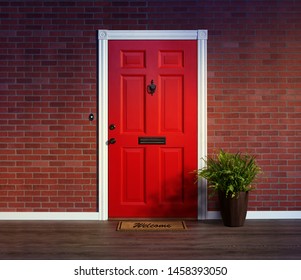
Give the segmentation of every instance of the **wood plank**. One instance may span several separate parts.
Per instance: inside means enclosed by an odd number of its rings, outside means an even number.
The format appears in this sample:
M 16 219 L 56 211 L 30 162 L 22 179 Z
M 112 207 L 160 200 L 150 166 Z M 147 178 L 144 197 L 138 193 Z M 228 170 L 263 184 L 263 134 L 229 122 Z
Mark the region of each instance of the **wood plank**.
M 106 221 L 102 222 L 94 221 L 0 221 L 0 259 L 107 259 L 301 259 L 301 220 L 247 220 L 243 227 L 233 228 L 223 226 L 221 221 L 186 221 L 188 231 L 170 232 L 124 232 L 116 231 L 117 221 Z

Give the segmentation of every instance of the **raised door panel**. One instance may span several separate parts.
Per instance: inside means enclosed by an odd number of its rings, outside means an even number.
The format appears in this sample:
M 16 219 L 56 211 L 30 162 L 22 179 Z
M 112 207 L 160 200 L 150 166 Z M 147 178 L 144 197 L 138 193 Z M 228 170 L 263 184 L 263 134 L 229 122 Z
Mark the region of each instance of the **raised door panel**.
M 121 122 L 122 124 L 121 133 L 138 132 L 145 132 L 145 76 L 122 76 L 121 89 L 121 109 L 120 107 L 121 113 Z
M 121 179 L 122 177 L 121 184 L 122 188 L 121 189 L 121 204 L 135 204 L 133 205 L 142 204 L 146 203 L 145 177 L 145 148 L 123 148 L 122 151 L 122 162 Z
M 160 79 L 161 88 L 160 86 L 161 110 L 161 133 L 168 132 L 183 132 L 183 108 L 184 104 L 183 87 L 183 76 L 177 76 L 161 76 Z
M 141 50 L 132 51 L 130 50 L 122 50 L 120 53 L 121 68 L 145 68 L 145 51 Z
M 160 187 L 160 202 L 164 204 L 165 203 L 173 204 L 178 203 L 184 203 L 184 192 L 183 188 L 184 186 L 183 181 L 184 177 L 183 170 L 183 148 L 161 148 L 160 167 Z

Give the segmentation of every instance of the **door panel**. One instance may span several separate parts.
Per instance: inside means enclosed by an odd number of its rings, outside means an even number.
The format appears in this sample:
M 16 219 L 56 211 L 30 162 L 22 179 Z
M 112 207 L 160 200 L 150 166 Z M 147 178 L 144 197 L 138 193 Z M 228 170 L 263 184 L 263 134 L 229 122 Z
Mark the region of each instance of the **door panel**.
M 183 125 L 184 121 L 183 110 L 184 101 L 183 90 L 183 76 L 160 76 L 161 90 L 161 117 L 162 125 L 161 132 L 183 132 Z
M 121 76 L 122 81 L 121 84 L 122 89 L 121 100 L 121 120 L 123 120 L 123 124 L 121 130 L 122 128 L 123 133 L 128 132 L 145 132 L 145 124 L 144 120 L 145 116 L 145 80 L 144 76 Z M 135 112 L 135 114 L 132 113 Z
M 184 203 L 184 194 L 185 192 L 183 188 L 184 187 L 183 180 L 184 176 L 183 171 L 183 148 L 161 148 L 161 165 L 160 163 L 161 171 L 160 169 L 161 176 L 160 180 L 161 190 L 161 203 Z
M 174 217 L 197 218 L 197 189 L 191 171 L 197 168 L 197 57 L 196 41 L 119 41 L 111 40 L 109 44 L 109 125 L 115 124 L 115 128 L 109 131 L 109 138 L 115 138 L 117 143 L 109 145 L 109 218 L 169 218 Z M 148 144 L 144 142 L 138 143 L 139 137 L 163 137 L 165 142 Z M 156 85 L 156 90 L 153 95 L 148 92 L 147 88 L 152 79 Z
M 125 51 L 121 50 L 121 56 L 120 54 L 121 60 L 121 67 L 124 68 L 145 68 L 145 52 L 143 51 L 135 51 L 127 50 L 129 51 L 123 50 Z
M 128 204 L 134 204 L 138 203 L 145 204 L 146 198 L 145 200 L 146 195 L 145 184 L 144 185 L 145 179 L 145 148 L 124 148 L 122 154 L 122 182 L 121 180 L 122 203 L 123 205 Z
M 183 67 L 183 51 L 159 51 L 159 67 L 162 68 L 179 68 Z

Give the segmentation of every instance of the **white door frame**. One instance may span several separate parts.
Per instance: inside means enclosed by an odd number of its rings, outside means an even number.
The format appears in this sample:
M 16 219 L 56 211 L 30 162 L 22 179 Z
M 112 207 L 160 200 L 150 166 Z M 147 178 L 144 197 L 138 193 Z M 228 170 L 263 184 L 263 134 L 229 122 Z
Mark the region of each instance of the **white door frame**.
M 198 58 L 197 56 L 198 64 L 197 77 L 198 85 L 198 168 L 203 167 L 204 162 L 200 159 L 207 155 L 207 48 L 208 30 L 99 30 L 98 33 L 98 184 L 99 208 L 98 212 L 99 220 L 107 220 L 108 218 L 108 152 L 108 147 L 107 143 L 108 139 L 108 40 L 197 40 Z M 207 219 L 207 187 L 205 181 L 200 181 L 198 187 L 198 219 Z

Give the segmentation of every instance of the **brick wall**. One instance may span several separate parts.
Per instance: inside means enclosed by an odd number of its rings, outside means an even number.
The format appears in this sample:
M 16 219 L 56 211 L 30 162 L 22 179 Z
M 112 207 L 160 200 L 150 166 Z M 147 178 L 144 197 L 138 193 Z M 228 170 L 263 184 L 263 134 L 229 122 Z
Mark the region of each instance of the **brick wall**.
M 97 60 L 97 41 L 96 30 L 101 29 L 209 29 L 208 50 L 208 153 L 220 148 L 232 151 L 246 151 L 256 154 L 264 172 L 261 182 L 251 196 L 250 210 L 301 210 L 301 67 L 301 1 L 294 0 L 238 1 L 205 0 L 125 1 L 1 1 L 0 6 L 0 172 L 0 211 L 97 211 L 97 126 L 96 121 L 90 122 L 88 117 L 91 112 L 97 114 L 96 70 Z M 209 204 L 209 210 L 216 209 L 214 198 Z

